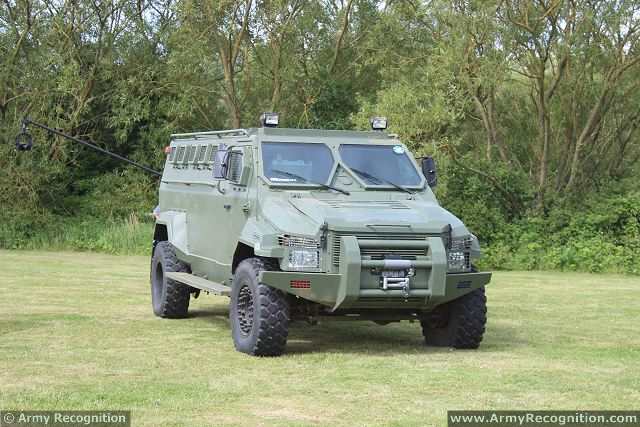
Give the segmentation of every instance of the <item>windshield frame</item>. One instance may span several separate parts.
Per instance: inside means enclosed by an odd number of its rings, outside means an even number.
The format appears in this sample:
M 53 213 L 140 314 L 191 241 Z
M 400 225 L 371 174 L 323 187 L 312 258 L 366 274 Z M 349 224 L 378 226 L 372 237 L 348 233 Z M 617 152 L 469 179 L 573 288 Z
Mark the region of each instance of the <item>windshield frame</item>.
M 340 162 L 334 146 L 322 141 L 311 141 L 307 140 L 303 141 L 279 140 L 271 139 L 262 141 L 257 145 L 259 146 L 258 161 L 260 162 L 259 169 L 260 173 L 259 178 L 263 180 L 267 185 L 275 187 L 282 187 L 305 188 L 317 189 L 322 187 L 324 185 L 330 185 L 332 181 Z M 332 165 L 329 173 L 325 181 L 317 184 L 312 182 L 274 182 L 266 175 L 264 167 L 263 146 L 264 143 L 295 144 L 314 144 L 323 145 L 328 149 L 332 159 Z
M 351 142 L 339 143 L 336 148 L 336 153 L 339 159 L 340 165 L 351 173 L 358 183 L 366 189 L 383 190 L 401 191 L 392 185 L 387 183 L 375 184 L 368 183 L 361 175 L 351 169 L 347 163 L 342 158 L 340 154 L 340 147 L 344 145 L 382 146 L 386 146 L 390 147 L 399 146 L 403 147 L 404 152 L 414 169 L 420 179 L 419 183 L 415 185 L 405 185 L 394 181 L 394 183 L 406 189 L 420 191 L 425 189 L 426 179 L 422 173 L 421 169 L 410 150 L 403 144 L 398 141 L 394 141 L 394 143 L 373 143 L 369 142 L 365 143 L 355 143 Z M 369 173 L 371 171 L 363 171 Z
M 258 152 L 256 158 L 257 164 L 257 177 L 270 187 L 281 188 L 314 189 L 320 189 L 322 185 L 307 182 L 302 183 L 282 182 L 272 182 L 265 173 L 263 158 L 263 143 L 321 144 L 328 148 L 333 160 L 332 167 L 327 180 L 321 184 L 330 186 L 339 166 L 347 171 L 364 190 L 382 190 L 399 192 L 400 190 L 387 183 L 377 184 L 371 184 L 366 181 L 357 173 L 351 170 L 342 158 L 340 154 L 340 146 L 345 145 L 387 146 L 391 147 L 398 146 L 404 147 L 405 153 L 421 181 L 416 185 L 403 185 L 396 183 L 407 189 L 419 192 L 425 191 L 426 185 L 426 180 L 413 154 L 406 146 L 398 140 L 394 140 L 379 142 L 369 139 L 361 141 L 345 140 L 341 138 L 337 140 L 323 141 L 303 137 L 291 138 L 286 137 L 282 138 L 266 139 L 262 140 L 257 144 Z

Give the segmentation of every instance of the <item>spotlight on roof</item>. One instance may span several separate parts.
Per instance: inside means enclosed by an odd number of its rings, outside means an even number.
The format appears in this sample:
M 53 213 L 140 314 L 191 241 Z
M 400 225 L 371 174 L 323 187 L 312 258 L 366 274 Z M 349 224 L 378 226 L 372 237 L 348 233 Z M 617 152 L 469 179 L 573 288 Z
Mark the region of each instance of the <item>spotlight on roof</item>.
M 386 129 L 388 124 L 387 118 L 385 117 L 373 117 L 370 119 L 370 123 L 373 130 L 382 131 Z
M 263 127 L 277 127 L 279 123 L 279 117 L 278 113 L 272 112 L 263 112 L 260 118 L 260 121 Z

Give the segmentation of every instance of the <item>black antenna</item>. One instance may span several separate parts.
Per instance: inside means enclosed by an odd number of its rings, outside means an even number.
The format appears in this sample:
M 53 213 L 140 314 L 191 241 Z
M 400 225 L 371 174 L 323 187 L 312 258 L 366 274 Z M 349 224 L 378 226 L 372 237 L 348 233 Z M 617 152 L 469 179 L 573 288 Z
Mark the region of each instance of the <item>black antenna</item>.
M 28 131 L 28 126 L 31 125 L 38 127 L 50 133 L 55 134 L 90 148 L 94 150 L 134 166 L 145 171 L 146 172 L 161 177 L 162 173 L 117 154 L 109 151 L 98 146 L 47 126 L 33 121 L 26 116 L 22 121 L 21 131 L 16 138 L 16 149 L 20 151 L 26 151 L 31 150 L 33 143 L 32 137 Z

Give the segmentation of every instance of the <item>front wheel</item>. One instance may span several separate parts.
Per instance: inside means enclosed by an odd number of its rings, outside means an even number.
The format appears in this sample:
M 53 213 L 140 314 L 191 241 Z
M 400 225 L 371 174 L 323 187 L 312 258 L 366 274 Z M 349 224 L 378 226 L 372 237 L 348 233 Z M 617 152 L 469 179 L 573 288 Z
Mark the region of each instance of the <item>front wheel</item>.
M 271 269 L 269 261 L 259 258 L 250 258 L 241 262 L 236 269 L 234 274 L 231 294 L 230 315 L 234 345 L 237 350 L 255 356 L 280 356 L 284 351 L 288 335 L 289 313 L 289 305 L 284 293 L 258 281 L 260 272 Z
M 487 316 L 485 289 L 481 287 L 457 299 L 439 306 L 432 312 L 427 314 L 421 319 L 422 331 L 427 345 L 452 347 L 462 349 L 477 349 L 484 335 Z

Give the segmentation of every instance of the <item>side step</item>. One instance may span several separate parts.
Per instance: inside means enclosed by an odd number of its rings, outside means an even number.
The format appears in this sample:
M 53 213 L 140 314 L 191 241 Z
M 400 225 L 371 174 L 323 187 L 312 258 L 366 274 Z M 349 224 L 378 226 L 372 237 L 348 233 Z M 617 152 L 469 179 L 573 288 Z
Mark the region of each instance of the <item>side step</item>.
M 168 278 L 187 285 L 202 290 L 218 295 L 229 296 L 231 291 L 231 288 L 225 285 L 215 282 L 210 281 L 201 277 L 187 273 L 175 272 L 167 272 L 166 275 Z

